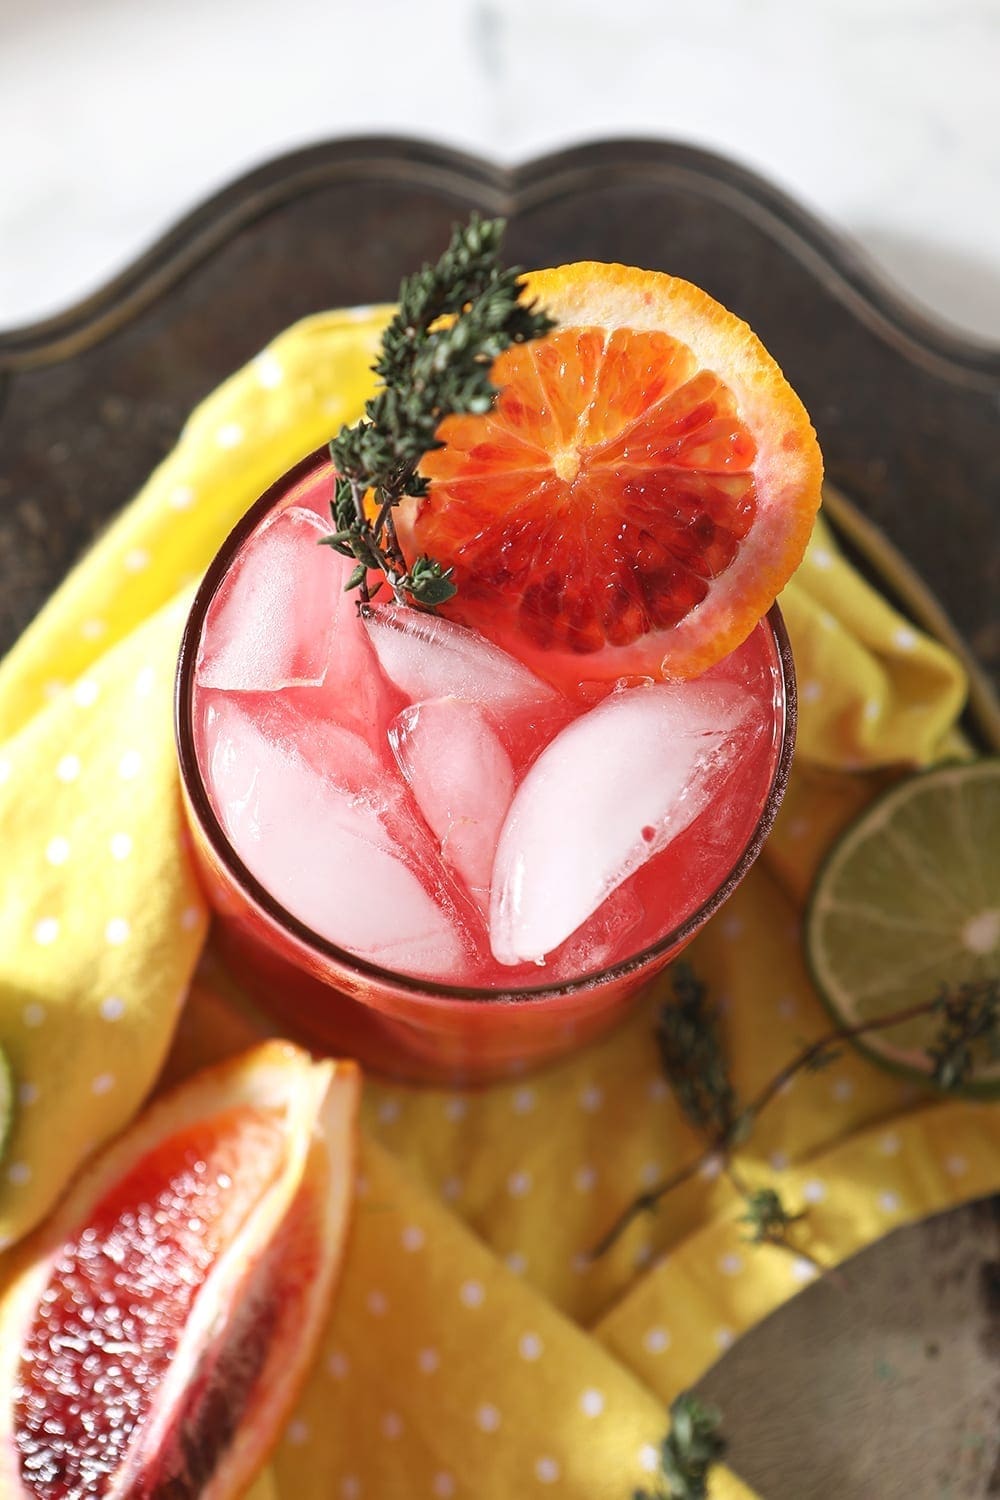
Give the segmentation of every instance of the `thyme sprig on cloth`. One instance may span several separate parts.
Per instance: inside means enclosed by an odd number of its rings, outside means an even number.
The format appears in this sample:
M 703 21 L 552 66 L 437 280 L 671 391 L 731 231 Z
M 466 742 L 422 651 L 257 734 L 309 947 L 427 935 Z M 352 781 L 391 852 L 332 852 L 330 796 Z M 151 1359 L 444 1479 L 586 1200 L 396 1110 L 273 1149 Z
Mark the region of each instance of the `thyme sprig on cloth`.
M 625 1208 L 591 1252 L 596 1257 L 606 1253 L 636 1218 L 657 1208 L 666 1196 L 694 1177 L 713 1159 L 723 1166 L 745 1201 L 751 1241 L 784 1247 L 807 1260 L 812 1258 L 789 1238 L 789 1230 L 805 1216 L 788 1211 L 776 1189 L 748 1189 L 732 1166 L 732 1153 L 749 1136 L 759 1116 L 800 1072 L 822 1070 L 839 1055 L 845 1042 L 925 1016 L 940 1017 L 939 1028 L 929 1053 L 933 1063 L 930 1079 L 945 1091 L 966 1083 L 974 1070 L 974 1047 L 992 1057 L 1000 1056 L 1000 979 L 993 977 L 941 988 L 933 998 L 851 1026 L 834 1028 L 800 1050 L 746 1105 L 739 1104 L 719 1031 L 717 1010 L 708 1002 L 706 985 L 682 961 L 673 970 L 674 999 L 663 1004 L 657 1017 L 656 1034 L 663 1070 L 687 1119 L 707 1141 L 703 1150 L 691 1160 L 635 1198 Z
M 725 1443 L 719 1432 L 720 1414 L 715 1408 L 705 1405 L 693 1394 L 685 1392 L 676 1398 L 670 1407 L 671 1426 L 660 1448 L 661 1485 L 653 1494 L 641 1488 L 633 1491 L 633 1500 L 707 1500 L 710 1469 L 724 1456 Z

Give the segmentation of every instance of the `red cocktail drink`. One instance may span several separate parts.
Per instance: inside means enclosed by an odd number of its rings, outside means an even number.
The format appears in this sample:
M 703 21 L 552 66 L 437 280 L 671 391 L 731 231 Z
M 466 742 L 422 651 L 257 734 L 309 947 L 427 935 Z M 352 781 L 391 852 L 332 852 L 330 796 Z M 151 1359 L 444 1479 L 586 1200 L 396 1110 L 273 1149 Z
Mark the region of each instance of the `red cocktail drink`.
M 732 654 L 690 682 L 586 681 L 553 685 L 474 630 L 376 596 L 364 609 L 343 588 L 352 565 L 318 542 L 328 530 L 333 468 L 322 453 L 307 460 L 264 496 L 230 537 L 199 590 L 181 649 L 177 709 L 182 778 L 194 841 L 229 962 L 289 1031 L 324 1049 L 355 1056 L 378 1071 L 423 1081 L 485 1081 L 542 1063 L 596 1036 L 622 1014 L 635 991 L 675 955 L 733 889 L 756 855 L 780 804 L 794 737 L 794 689 L 788 643 L 776 608 Z

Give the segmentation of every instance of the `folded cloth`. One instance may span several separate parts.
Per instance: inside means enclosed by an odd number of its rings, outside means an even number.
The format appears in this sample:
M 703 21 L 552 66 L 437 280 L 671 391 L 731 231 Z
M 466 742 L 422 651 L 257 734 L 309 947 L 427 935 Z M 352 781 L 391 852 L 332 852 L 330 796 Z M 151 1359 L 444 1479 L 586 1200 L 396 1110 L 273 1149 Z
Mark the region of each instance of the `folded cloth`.
M 1000 1187 L 1000 1114 L 980 1103 L 937 1101 L 848 1051 L 822 1074 L 801 1079 L 761 1121 L 738 1155 L 741 1175 L 810 1210 L 797 1232 L 804 1256 L 742 1243 L 739 1199 L 711 1165 L 672 1196 L 669 1212 L 636 1223 L 596 1262 L 587 1253 L 629 1197 L 697 1154 L 698 1144 L 659 1073 L 650 1025 L 662 986 L 606 1041 L 536 1076 L 473 1094 L 367 1083 L 357 1220 L 342 1284 L 313 1374 L 253 1500 L 461 1497 L 491 1500 L 548 1492 L 590 1500 L 624 1500 L 651 1478 L 669 1404 L 738 1336 L 815 1274 L 809 1254 L 832 1264 L 897 1225 Z M 291 329 L 197 409 L 171 455 L 66 582 L 0 667 L 0 822 L 4 851 L 0 913 L 0 1042 L 15 1074 L 16 1110 L 0 1176 L 0 1244 L 17 1240 L 45 1215 L 85 1156 L 126 1124 L 156 1083 L 251 1042 L 267 1029 L 217 966 L 181 820 L 170 717 L 174 659 L 193 584 L 237 518 L 270 482 L 361 410 L 386 309 L 315 316 Z M 901 618 L 847 563 L 821 520 L 802 567 L 781 598 L 796 655 L 801 697 L 798 757 L 784 806 L 765 852 L 736 895 L 691 946 L 691 961 L 722 1003 L 737 1087 L 752 1091 L 828 1024 L 804 969 L 798 921 L 811 876 L 830 839 L 898 766 L 926 764 L 953 750 L 965 683 L 954 659 Z M 722 1468 L 711 1493 L 734 1499 L 749 1492 Z

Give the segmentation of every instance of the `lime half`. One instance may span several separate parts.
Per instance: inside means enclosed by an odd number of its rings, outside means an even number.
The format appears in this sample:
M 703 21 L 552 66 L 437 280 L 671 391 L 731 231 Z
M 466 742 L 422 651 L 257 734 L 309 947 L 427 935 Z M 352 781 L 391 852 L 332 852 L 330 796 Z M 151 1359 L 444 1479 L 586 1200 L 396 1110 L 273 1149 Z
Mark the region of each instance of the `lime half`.
M 839 1023 L 851 1027 L 933 999 L 942 987 L 1000 976 L 1000 757 L 965 764 L 947 765 L 906 779 L 874 802 L 837 842 L 817 875 L 806 919 L 806 952 L 816 986 Z M 927 1050 L 939 1030 L 939 1017 L 922 1017 L 858 1039 L 858 1045 L 887 1065 L 928 1078 L 933 1066 Z M 968 1091 L 1000 1093 L 1000 1061 L 985 1056 L 977 1060 Z

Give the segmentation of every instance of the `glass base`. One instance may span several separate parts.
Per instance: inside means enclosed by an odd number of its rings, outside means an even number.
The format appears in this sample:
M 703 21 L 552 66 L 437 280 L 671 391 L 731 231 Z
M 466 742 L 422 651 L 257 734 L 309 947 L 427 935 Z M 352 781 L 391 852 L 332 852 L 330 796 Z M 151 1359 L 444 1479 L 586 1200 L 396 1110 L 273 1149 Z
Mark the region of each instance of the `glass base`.
M 219 917 L 216 924 L 216 944 L 226 967 L 262 1010 L 280 1027 L 282 1034 L 322 1054 L 356 1059 L 368 1073 L 396 1081 L 439 1087 L 475 1087 L 515 1079 L 556 1060 L 603 1036 L 629 1014 L 651 976 L 646 972 L 631 981 L 533 1005 L 501 1001 L 471 1006 L 464 1001 L 442 1002 L 430 1027 L 376 1008 L 288 962 L 267 943 L 255 940 L 246 930 Z

